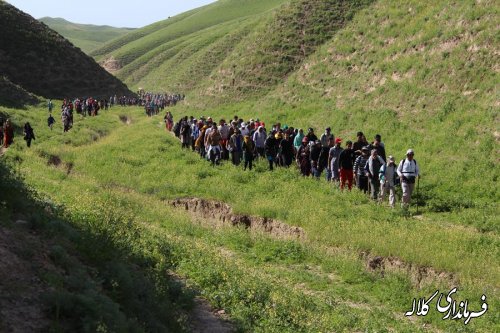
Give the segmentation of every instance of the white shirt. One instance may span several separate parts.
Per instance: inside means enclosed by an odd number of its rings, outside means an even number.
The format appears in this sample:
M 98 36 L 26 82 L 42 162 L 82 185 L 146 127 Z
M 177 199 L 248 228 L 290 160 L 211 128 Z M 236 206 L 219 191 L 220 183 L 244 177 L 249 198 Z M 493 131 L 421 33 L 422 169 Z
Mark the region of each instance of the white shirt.
M 419 168 L 415 160 L 409 161 L 406 157 L 405 159 L 401 161 L 397 169 L 398 176 L 400 177 L 404 176 L 405 177 L 409 177 L 413 176 L 415 177 L 419 175 Z

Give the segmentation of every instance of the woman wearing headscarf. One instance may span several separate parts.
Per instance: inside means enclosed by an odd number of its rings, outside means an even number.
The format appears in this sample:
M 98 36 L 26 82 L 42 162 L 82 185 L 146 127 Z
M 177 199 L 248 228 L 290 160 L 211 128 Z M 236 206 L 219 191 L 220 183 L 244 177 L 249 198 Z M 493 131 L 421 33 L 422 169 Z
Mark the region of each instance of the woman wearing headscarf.
M 307 137 L 303 137 L 301 145 L 297 151 L 296 157 L 296 161 L 300 170 L 301 174 L 304 176 L 309 176 L 311 172 L 311 165 L 309 156 L 310 154 L 309 144 L 308 146 L 309 141 Z
M 7 119 L 4 125 L 4 147 L 7 148 L 13 143 L 14 132 L 13 127 L 10 121 L 10 119 Z
M 288 132 L 285 132 L 284 137 L 281 141 L 280 144 L 280 155 L 282 160 L 281 161 L 282 166 L 287 167 L 288 167 L 292 164 L 294 153 L 293 145 Z
M 298 151 L 302 144 L 302 141 L 304 137 L 303 129 L 299 129 L 297 135 L 295 135 L 293 143 L 296 152 L 297 151 Z

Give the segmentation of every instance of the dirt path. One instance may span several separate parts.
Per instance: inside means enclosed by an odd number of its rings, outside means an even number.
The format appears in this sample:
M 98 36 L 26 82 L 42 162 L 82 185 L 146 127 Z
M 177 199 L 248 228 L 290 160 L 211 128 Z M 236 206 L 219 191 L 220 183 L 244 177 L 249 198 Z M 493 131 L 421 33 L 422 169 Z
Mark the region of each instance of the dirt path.
M 235 330 L 232 324 L 228 322 L 225 318 L 225 314 L 224 310 L 214 311 L 210 305 L 204 298 L 196 297 L 194 301 L 195 305 L 190 315 L 191 322 L 190 323 L 190 327 L 193 333 L 227 333 L 234 332 Z

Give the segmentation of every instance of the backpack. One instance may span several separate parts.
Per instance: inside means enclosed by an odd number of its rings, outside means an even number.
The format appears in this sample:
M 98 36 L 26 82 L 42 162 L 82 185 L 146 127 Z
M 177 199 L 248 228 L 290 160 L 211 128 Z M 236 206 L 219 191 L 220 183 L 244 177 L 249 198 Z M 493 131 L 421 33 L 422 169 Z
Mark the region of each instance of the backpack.
M 413 176 L 408 177 L 404 176 L 403 175 L 403 180 L 411 184 L 415 183 L 415 177 Z M 401 173 L 403 170 L 406 159 L 404 159 L 400 162 L 401 166 Z M 417 162 L 414 158 L 413 160 L 415 164 L 415 168 L 417 166 Z

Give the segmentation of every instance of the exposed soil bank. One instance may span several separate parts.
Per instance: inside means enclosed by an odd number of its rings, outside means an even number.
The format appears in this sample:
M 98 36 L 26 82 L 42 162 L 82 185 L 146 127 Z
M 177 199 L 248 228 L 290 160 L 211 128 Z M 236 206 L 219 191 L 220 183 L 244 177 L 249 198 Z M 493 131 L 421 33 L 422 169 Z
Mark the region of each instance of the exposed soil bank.
M 383 277 L 386 272 L 395 272 L 406 273 L 409 277 L 411 279 L 412 285 L 419 288 L 434 282 L 438 282 L 450 286 L 457 286 L 459 281 L 457 277 L 453 274 L 448 272 L 442 272 L 438 271 L 433 268 L 405 262 L 399 258 L 393 256 L 385 257 L 372 255 L 368 252 L 361 252 L 360 257 L 366 264 L 367 271 L 378 272 Z
M 305 234 L 302 228 L 298 227 L 290 226 L 280 221 L 269 218 L 237 214 L 234 214 L 231 207 L 227 204 L 221 202 L 196 198 L 183 198 L 170 201 L 169 204 L 175 207 L 183 208 L 187 211 L 194 214 L 199 217 L 203 218 L 204 222 L 211 224 L 237 226 L 243 226 L 248 229 L 252 230 L 265 232 L 277 237 L 286 238 L 305 239 Z

